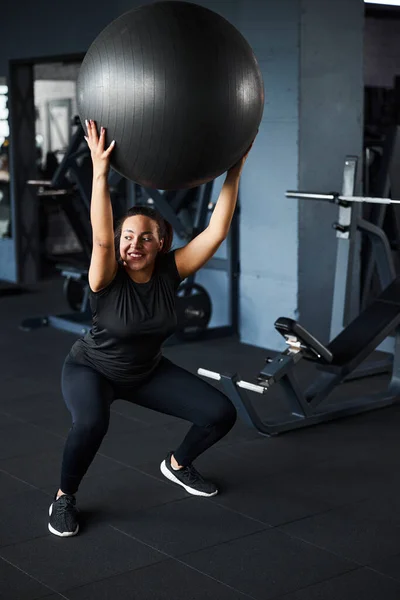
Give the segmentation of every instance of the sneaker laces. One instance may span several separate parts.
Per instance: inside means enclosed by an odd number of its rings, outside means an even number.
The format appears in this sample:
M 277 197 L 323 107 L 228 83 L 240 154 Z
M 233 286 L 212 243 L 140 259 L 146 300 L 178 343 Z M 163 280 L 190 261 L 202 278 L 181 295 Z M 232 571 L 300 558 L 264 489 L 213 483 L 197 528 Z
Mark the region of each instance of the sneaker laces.
M 53 507 L 58 516 L 64 516 L 64 522 L 67 523 L 68 516 L 72 513 L 76 513 L 78 511 L 75 507 L 76 501 L 74 496 L 65 494 L 61 496 L 54 502 Z
M 76 503 L 75 497 L 72 495 L 64 494 L 59 497 L 59 498 L 55 500 L 55 503 L 56 507 L 64 507 L 64 505 L 69 505 L 73 507 L 75 506 L 75 501 Z
M 195 468 L 193 465 L 188 465 L 182 469 L 187 477 L 189 483 L 194 483 L 198 481 L 204 482 L 204 480 L 200 474 Z

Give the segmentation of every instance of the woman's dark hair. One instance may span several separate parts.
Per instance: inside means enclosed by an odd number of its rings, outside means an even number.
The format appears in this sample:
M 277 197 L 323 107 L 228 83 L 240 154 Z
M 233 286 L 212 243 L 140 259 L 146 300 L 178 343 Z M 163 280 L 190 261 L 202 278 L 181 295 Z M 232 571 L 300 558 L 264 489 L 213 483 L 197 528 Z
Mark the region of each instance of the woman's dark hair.
M 157 210 L 147 206 L 134 206 L 128 210 L 128 211 L 118 222 L 115 229 L 114 239 L 115 243 L 115 248 L 117 260 L 120 260 L 119 248 L 122 229 L 123 224 L 127 218 L 137 215 L 142 215 L 148 217 L 157 223 L 159 238 L 164 240 L 164 243 L 160 253 L 165 254 L 169 252 L 171 248 L 173 239 L 173 229 L 169 222 L 164 219 Z

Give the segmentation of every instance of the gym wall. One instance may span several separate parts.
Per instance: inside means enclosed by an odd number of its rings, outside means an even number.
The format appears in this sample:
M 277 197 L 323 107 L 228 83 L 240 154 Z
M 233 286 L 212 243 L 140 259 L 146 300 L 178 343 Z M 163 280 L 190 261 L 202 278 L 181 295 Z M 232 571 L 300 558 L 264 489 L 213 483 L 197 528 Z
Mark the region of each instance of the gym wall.
M 259 134 L 243 175 L 241 187 L 240 245 L 241 267 L 240 284 L 241 336 L 243 342 L 271 348 L 281 348 L 281 342 L 273 327 L 274 320 L 281 315 L 294 316 L 324 339 L 329 329 L 336 244 L 331 224 L 335 216 L 329 208 L 312 203 L 305 205 L 284 198 L 284 190 L 300 188 L 331 190 L 340 188 L 344 157 L 350 153 L 360 154 L 362 135 L 362 53 L 364 14 L 363 0 L 197 0 L 202 4 L 220 13 L 241 30 L 255 51 L 264 77 L 266 93 L 265 111 Z M 146 1 L 119 0 L 102 4 L 93 0 L 61 2 L 42 0 L 39 4 L 15 0 L 7 9 L 7 17 L 0 22 L 2 49 L 0 57 L 0 75 L 7 74 L 8 59 L 36 58 L 85 52 L 98 33 L 112 20 L 126 10 Z M 213 274 L 203 273 L 201 281 L 209 288 L 215 307 L 223 305 L 227 286 Z M 225 317 L 216 308 L 217 325 Z M 214 194 L 218 193 L 221 184 L 217 181 Z
M 359 0 L 303 0 L 300 26 L 299 135 L 299 166 L 298 189 L 308 191 L 341 192 L 345 155 L 354 155 L 361 157 L 357 178 L 360 182 L 362 169 L 361 162 L 363 147 L 363 67 L 364 3 Z M 326 342 L 329 337 L 337 243 L 332 225 L 337 218 L 338 209 L 325 203 L 299 201 L 298 310 L 302 324 Z M 361 192 L 359 184 L 357 193 Z

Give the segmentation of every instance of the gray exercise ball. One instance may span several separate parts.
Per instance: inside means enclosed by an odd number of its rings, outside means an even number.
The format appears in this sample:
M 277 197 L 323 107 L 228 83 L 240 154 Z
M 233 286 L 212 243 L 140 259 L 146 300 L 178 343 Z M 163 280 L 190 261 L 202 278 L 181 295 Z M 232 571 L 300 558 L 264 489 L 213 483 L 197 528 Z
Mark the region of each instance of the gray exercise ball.
M 212 180 L 226 171 L 240 159 L 255 137 L 262 117 L 264 101 L 264 92 L 262 76 L 252 49 L 239 31 L 224 18 L 211 10 L 191 3 L 178 1 L 165 1 L 141 6 L 122 15 L 103 30 L 91 45 L 83 61 L 78 78 L 77 91 L 78 110 L 82 123 L 88 118 L 107 129 L 107 144 L 115 138 L 116 144 L 111 161 L 112 167 L 123 176 L 144 186 L 167 190 L 190 188 Z

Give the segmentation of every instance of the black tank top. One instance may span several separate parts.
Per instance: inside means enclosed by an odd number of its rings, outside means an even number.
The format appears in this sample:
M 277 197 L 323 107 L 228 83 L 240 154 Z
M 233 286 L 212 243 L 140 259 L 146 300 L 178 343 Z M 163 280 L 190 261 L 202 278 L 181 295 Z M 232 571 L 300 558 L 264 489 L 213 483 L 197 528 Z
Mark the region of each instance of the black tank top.
M 73 360 L 90 366 L 112 381 L 123 384 L 134 383 L 149 375 L 157 365 L 161 357 L 161 344 L 175 332 L 177 322 L 175 310 L 176 291 L 181 281 L 176 265 L 174 251 L 163 255 L 158 255 L 153 273 L 149 282 L 141 284 L 135 282 L 131 279 L 123 266 L 119 265 L 115 278 L 107 287 L 96 293 L 90 292 L 90 301 L 92 312 L 92 329 L 72 346 L 69 357 Z

